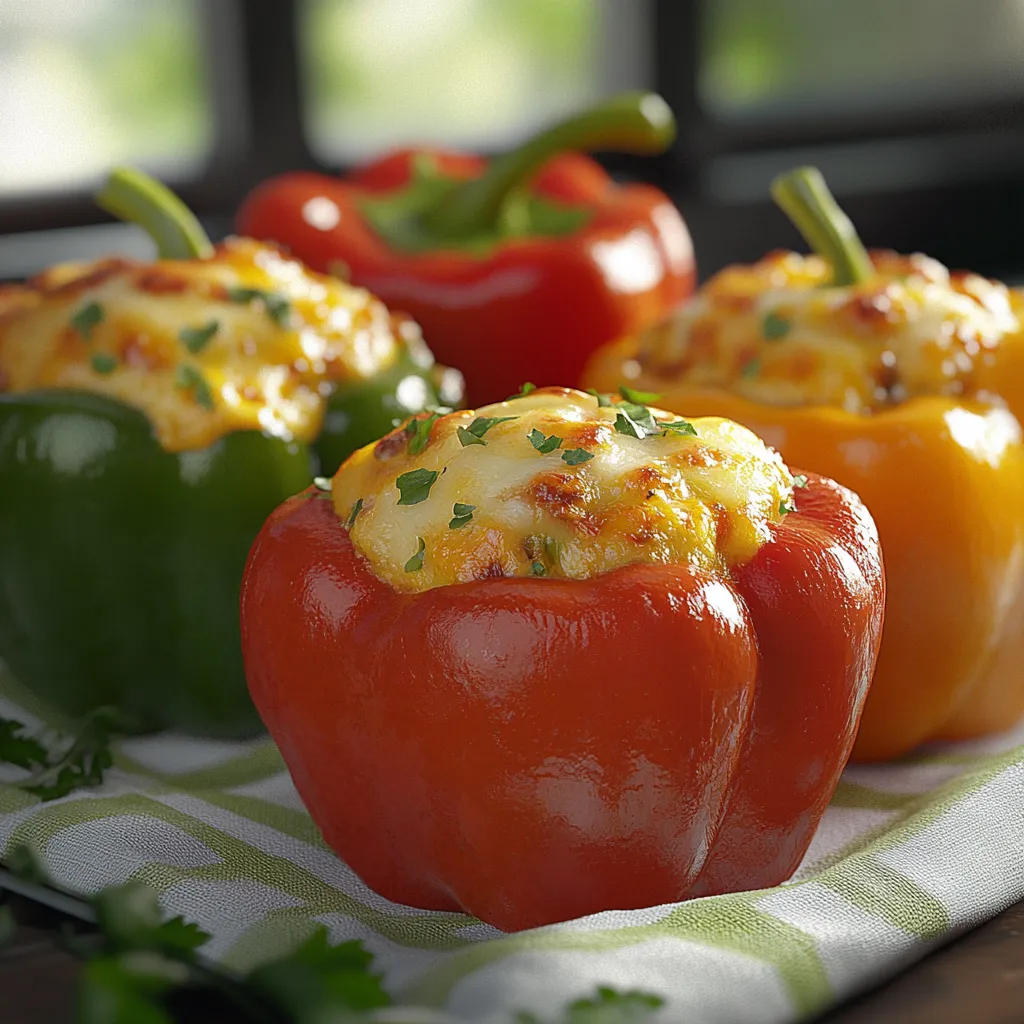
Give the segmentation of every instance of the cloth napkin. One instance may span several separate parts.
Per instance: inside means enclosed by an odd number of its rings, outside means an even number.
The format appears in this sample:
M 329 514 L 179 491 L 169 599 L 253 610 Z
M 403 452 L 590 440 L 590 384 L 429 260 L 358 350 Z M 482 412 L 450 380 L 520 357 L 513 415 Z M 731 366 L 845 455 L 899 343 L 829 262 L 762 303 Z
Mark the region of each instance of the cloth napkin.
M 985 741 L 927 748 L 896 764 L 848 768 L 804 861 L 791 881 L 777 888 L 629 911 L 616 910 L 528 932 L 507 935 L 464 915 L 427 912 L 389 902 L 371 891 L 325 846 L 299 799 L 276 749 L 268 738 L 243 743 L 204 741 L 168 734 L 122 741 L 104 786 L 45 804 L 0 781 L 0 860 L 25 842 L 37 849 L 58 887 L 78 895 L 136 878 L 155 888 L 168 915 L 182 914 L 213 935 L 204 953 L 240 970 L 286 953 L 323 922 L 334 940 L 363 939 L 396 1001 L 443 1010 L 458 1020 L 512 1021 L 519 1010 L 554 1019 L 567 1004 L 604 986 L 655 993 L 666 1000 L 654 1021 L 733 1024 L 803 1020 L 898 971 L 944 941 L 1024 898 L 1024 727 Z M 8 675 L 0 674 L 0 713 L 32 724 L 47 723 L 46 712 Z

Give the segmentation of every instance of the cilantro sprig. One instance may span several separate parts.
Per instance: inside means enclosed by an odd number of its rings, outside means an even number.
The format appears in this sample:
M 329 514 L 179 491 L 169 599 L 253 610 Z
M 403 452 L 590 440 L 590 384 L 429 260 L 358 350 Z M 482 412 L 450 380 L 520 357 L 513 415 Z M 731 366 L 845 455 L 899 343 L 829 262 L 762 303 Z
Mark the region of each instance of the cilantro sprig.
M 559 448 L 562 443 L 562 439 L 556 435 L 545 436 L 540 430 L 533 428 L 527 436 L 531 444 L 536 450 L 542 454 L 547 454 Z
M 84 962 L 77 995 L 77 1020 L 94 1024 L 129 1021 L 150 1024 L 173 1024 L 176 997 L 186 993 L 218 1011 L 218 1018 L 242 1024 L 325 1024 L 329 1021 L 364 1024 L 384 1019 L 377 1011 L 391 1006 L 387 1020 L 404 1020 L 401 1010 L 413 1010 L 410 1019 L 456 1024 L 452 1017 L 408 1004 L 396 1006 L 384 986 L 373 956 L 358 939 L 331 945 L 327 928 L 318 924 L 304 941 L 289 954 L 243 973 L 228 970 L 203 954 L 211 935 L 182 916 L 164 918 L 156 891 L 137 881 L 105 888 L 90 899 L 96 927 L 65 933 L 67 949 Z M 665 1001 L 655 994 L 600 986 L 590 995 L 572 1001 L 552 1018 L 522 1011 L 514 1016 L 518 1024 L 645 1024 Z M 19 863 L 26 877 L 43 885 L 49 881 L 37 855 L 25 847 L 16 847 L 7 858 L 12 869 Z M 13 916 L 0 906 L 0 935 L 13 932 Z
M 214 319 L 199 327 L 185 327 L 180 330 L 178 337 L 190 353 L 198 354 L 208 345 L 219 330 L 220 324 L 218 320 Z
M 182 390 L 191 391 L 196 404 L 209 411 L 213 411 L 214 405 L 213 392 L 207 380 L 198 368 L 189 364 L 180 364 L 176 370 L 174 378 L 174 386 Z
M 291 304 L 284 296 L 261 289 L 235 286 L 227 289 L 227 298 L 229 302 L 245 305 L 258 301 L 262 302 L 270 318 L 279 326 L 287 326 L 290 319 Z
M 468 427 L 457 427 L 457 435 L 463 447 L 471 445 L 487 445 L 484 436 L 491 428 L 498 424 L 515 420 L 520 417 L 514 416 L 506 417 L 476 417 Z
M 418 547 L 416 553 L 404 564 L 404 572 L 411 572 L 420 571 L 423 566 L 425 551 L 425 542 L 422 537 L 418 537 Z
M 53 752 L 21 723 L 11 718 L 0 718 L 0 761 L 27 770 L 30 775 L 11 784 L 47 802 L 66 796 L 75 789 L 92 787 L 102 784 L 105 772 L 113 763 L 111 748 L 112 738 L 124 728 L 119 715 L 112 708 L 99 708 L 92 712 L 82 723 L 76 734 L 59 742 Z
M 453 506 L 453 516 L 449 523 L 449 529 L 458 529 L 466 525 L 472 520 L 473 513 L 478 506 L 457 502 Z

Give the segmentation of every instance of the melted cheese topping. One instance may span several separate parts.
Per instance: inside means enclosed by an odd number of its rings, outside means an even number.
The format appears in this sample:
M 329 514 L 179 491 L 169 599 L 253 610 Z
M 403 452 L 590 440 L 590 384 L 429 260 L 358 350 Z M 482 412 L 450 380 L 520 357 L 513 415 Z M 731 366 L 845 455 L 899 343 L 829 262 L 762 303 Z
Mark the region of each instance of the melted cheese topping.
M 211 259 L 144 264 L 121 259 L 54 267 L 26 284 L 0 290 L 0 390 L 25 391 L 46 388 L 78 388 L 123 401 L 146 412 L 163 447 L 171 451 L 203 448 L 227 432 L 254 429 L 288 440 L 311 441 L 319 432 L 327 398 L 339 382 L 366 379 L 392 366 L 404 345 L 426 366 L 432 361 L 413 323 L 392 317 L 382 303 L 365 291 L 313 272 L 269 246 L 247 239 L 232 239 L 219 246 Z M 202 332 L 215 328 L 203 345 Z
M 698 387 L 725 388 L 758 403 L 785 405 L 828 405 L 866 413 L 920 395 L 956 395 L 975 392 L 974 378 L 981 362 L 994 360 L 993 351 L 1005 337 L 1024 331 L 1024 297 L 1003 285 L 969 273 L 952 274 L 938 262 L 920 255 L 906 257 L 886 252 L 871 254 L 878 276 L 850 287 L 828 287 L 829 267 L 820 257 L 779 251 L 750 266 L 730 266 L 710 280 L 676 318 L 649 331 L 640 341 L 636 370 Z
M 633 563 L 685 563 L 721 568 L 751 558 L 793 500 L 793 479 L 778 454 L 747 429 L 720 417 L 693 420 L 696 436 L 654 433 L 638 438 L 616 431 L 615 423 L 622 406 L 599 407 L 596 398 L 575 390 L 549 388 L 474 411 L 459 411 L 435 419 L 422 452 L 409 451 L 416 438 L 403 427 L 353 454 L 333 478 L 333 501 L 339 517 L 350 524 L 351 540 L 379 577 L 399 591 L 412 592 L 483 578 L 532 575 L 584 579 Z M 479 435 L 486 444 L 462 444 L 458 433 L 483 418 L 506 418 Z M 400 478 L 415 472 L 421 484 L 416 504 L 401 504 Z M 543 444 L 542 438 L 560 438 L 560 446 L 544 454 L 530 439 Z M 656 422 L 677 421 L 675 415 L 652 408 Z M 455 503 L 473 507 L 470 518 L 460 517 Z

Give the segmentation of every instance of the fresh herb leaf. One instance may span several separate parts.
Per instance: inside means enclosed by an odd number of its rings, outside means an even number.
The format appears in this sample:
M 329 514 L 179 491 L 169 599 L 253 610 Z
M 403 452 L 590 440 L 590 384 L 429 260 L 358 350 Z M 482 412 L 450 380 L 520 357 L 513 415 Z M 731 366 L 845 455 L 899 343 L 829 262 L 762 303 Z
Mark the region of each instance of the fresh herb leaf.
M 611 400 L 611 396 L 605 393 L 599 393 L 596 389 L 590 388 L 586 392 L 596 398 L 599 407 L 609 407 L 613 404 Z
M 808 479 L 806 475 L 802 474 L 795 474 L 793 477 L 793 487 L 802 489 L 808 487 Z
M 103 375 L 107 375 L 113 372 L 118 366 L 118 359 L 112 355 L 105 353 L 94 353 L 90 359 L 90 365 L 95 372 Z
M 314 486 L 321 492 L 332 492 L 332 480 L 328 477 L 318 476 L 313 479 Z
M 530 571 L 532 575 L 542 577 L 547 575 L 547 569 L 541 562 L 535 561 L 530 565 Z
M 350 531 L 355 523 L 363 507 L 363 500 L 360 496 L 354 504 L 346 522 L 346 526 Z
M 63 797 L 75 789 L 96 786 L 102 783 L 105 771 L 113 764 L 110 744 L 114 734 L 120 730 L 119 716 L 111 708 L 100 708 L 91 713 L 83 722 L 77 735 L 63 745 L 63 749 L 54 756 L 37 740 L 25 734 L 24 726 L 9 719 L 0 719 L 0 760 L 32 771 L 28 777 L 11 784 L 37 796 L 45 802 Z
M 760 358 L 755 356 L 747 361 L 744 365 L 741 371 L 741 376 L 745 379 L 752 379 L 758 376 L 761 372 L 762 362 Z
M 539 452 L 543 454 L 549 453 L 559 448 L 562 443 L 562 438 L 555 435 L 546 436 L 535 427 L 527 436 L 533 447 Z
M 647 435 L 627 414 L 619 412 L 616 416 L 614 427 L 617 433 L 636 438 L 643 438 Z
M 31 769 L 44 766 L 48 763 L 49 755 L 45 747 L 35 738 L 26 734 L 26 727 L 16 720 L 0 717 L 0 762 L 11 764 L 24 769 Z
M 218 331 L 220 325 L 218 320 L 214 319 L 200 327 L 184 327 L 179 332 L 179 338 L 191 354 L 198 354 L 207 346 Z
M 796 508 L 795 504 L 792 500 L 788 501 L 784 500 L 779 503 L 779 515 L 785 515 L 791 513 L 796 512 Z
M 569 465 L 573 466 L 581 464 L 594 458 L 594 454 L 581 448 L 576 448 L 567 450 L 562 453 L 562 461 Z
M 473 505 L 455 502 L 453 506 L 453 517 L 450 521 L 449 525 L 449 529 L 457 529 L 462 527 L 469 523 L 477 506 Z
M 773 341 L 779 340 L 785 337 L 790 331 L 792 326 L 790 321 L 774 312 L 770 312 L 763 317 L 762 326 L 762 333 L 766 340 Z
M 618 390 L 621 397 L 628 402 L 639 405 L 648 405 L 656 402 L 662 398 L 662 394 L 636 390 L 621 384 Z
M 525 382 L 517 393 L 510 396 L 506 401 L 508 401 L 525 396 L 538 389 L 537 386 L 531 382 Z
M 466 428 L 459 428 L 458 433 L 463 445 L 486 443 L 482 440 L 485 434 L 493 427 L 498 424 L 515 420 L 520 417 L 514 416 L 507 417 L 478 417 Z M 463 439 L 464 432 L 472 436 L 468 439 Z
M 692 423 L 683 419 L 672 421 L 662 422 L 658 425 L 662 428 L 662 435 L 665 436 L 671 433 L 689 436 L 697 436 L 697 432 Z
M 90 340 L 93 328 L 103 321 L 105 314 L 102 306 L 96 302 L 90 302 L 77 311 L 69 320 L 69 326 L 78 333 L 86 340 Z
M 263 302 L 269 316 L 280 326 L 285 326 L 288 320 L 291 308 L 288 300 L 280 295 L 260 289 L 241 287 L 228 287 L 227 292 L 228 301 L 238 304 L 247 304 L 258 300 Z
M 213 410 L 214 406 L 213 393 L 207 381 L 201 372 L 195 367 L 188 364 L 179 364 L 174 377 L 174 386 L 180 389 L 192 391 L 196 403 L 207 410 Z
M 614 428 L 619 433 L 641 439 L 647 436 L 659 433 L 661 429 L 646 406 L 628 401 L 621 401 L 615 406 L 617 413 Z
M 416 553 L 405 563 L 404 568 L 405 572 L 412 572 L 421 570 L 423 566 L 425 547 L 425 542 L 421 536 L 418 540 L 418 548 Z
M 400 475 L 396 481 L 396 486 L 400 492 L 399 505 L 414 505 L 426 500 L 433 485 L 439 474 L 435 471 L 420 468 Z
M 468 428 L 460 426 L 457 429 L 457 436 L 462 446 L 464 447 L 472 445 L 486 445 L 487 443 L 483 438 L 470 432 Z
M 409 453 L 414 455 L 422 453 L 428 444 L 433 425 L 440 417 L 439 413 L 434 412 L 425 418 L 413 418 L 406 427 L 406 431 L 410 436 Z

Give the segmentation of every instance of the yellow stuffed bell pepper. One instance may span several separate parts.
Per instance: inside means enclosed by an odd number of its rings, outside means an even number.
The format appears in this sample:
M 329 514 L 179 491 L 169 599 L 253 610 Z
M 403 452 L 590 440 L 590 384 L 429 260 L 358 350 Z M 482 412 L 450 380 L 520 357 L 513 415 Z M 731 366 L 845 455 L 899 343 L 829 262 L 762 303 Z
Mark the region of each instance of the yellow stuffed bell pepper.
M 660 393 L 659 406 L 692 417 L 715 415 L 739 421 L 761 435 L 791 463 L 830 476 L 860 494 L 879 526 L 889 591 L 881 651 L 853 756 L 864 761 L 895 757 L 930 739 L 965 739 L 1008 728 L 1024 714 L 1024 449 L 1018 417 L 1024 418 L 1024 296 L 970 273 L 952 274 L 929 257 L 866 252 L 815 170 L 803 168 L 775 181 L 772 192 L 818 254 L 774 253 L 752 266 L 733 266 L 716 275 L 676 317 L 644 335 L 605 347 L 589 364 L 586 383 L 598 390 L 632 389 Z

